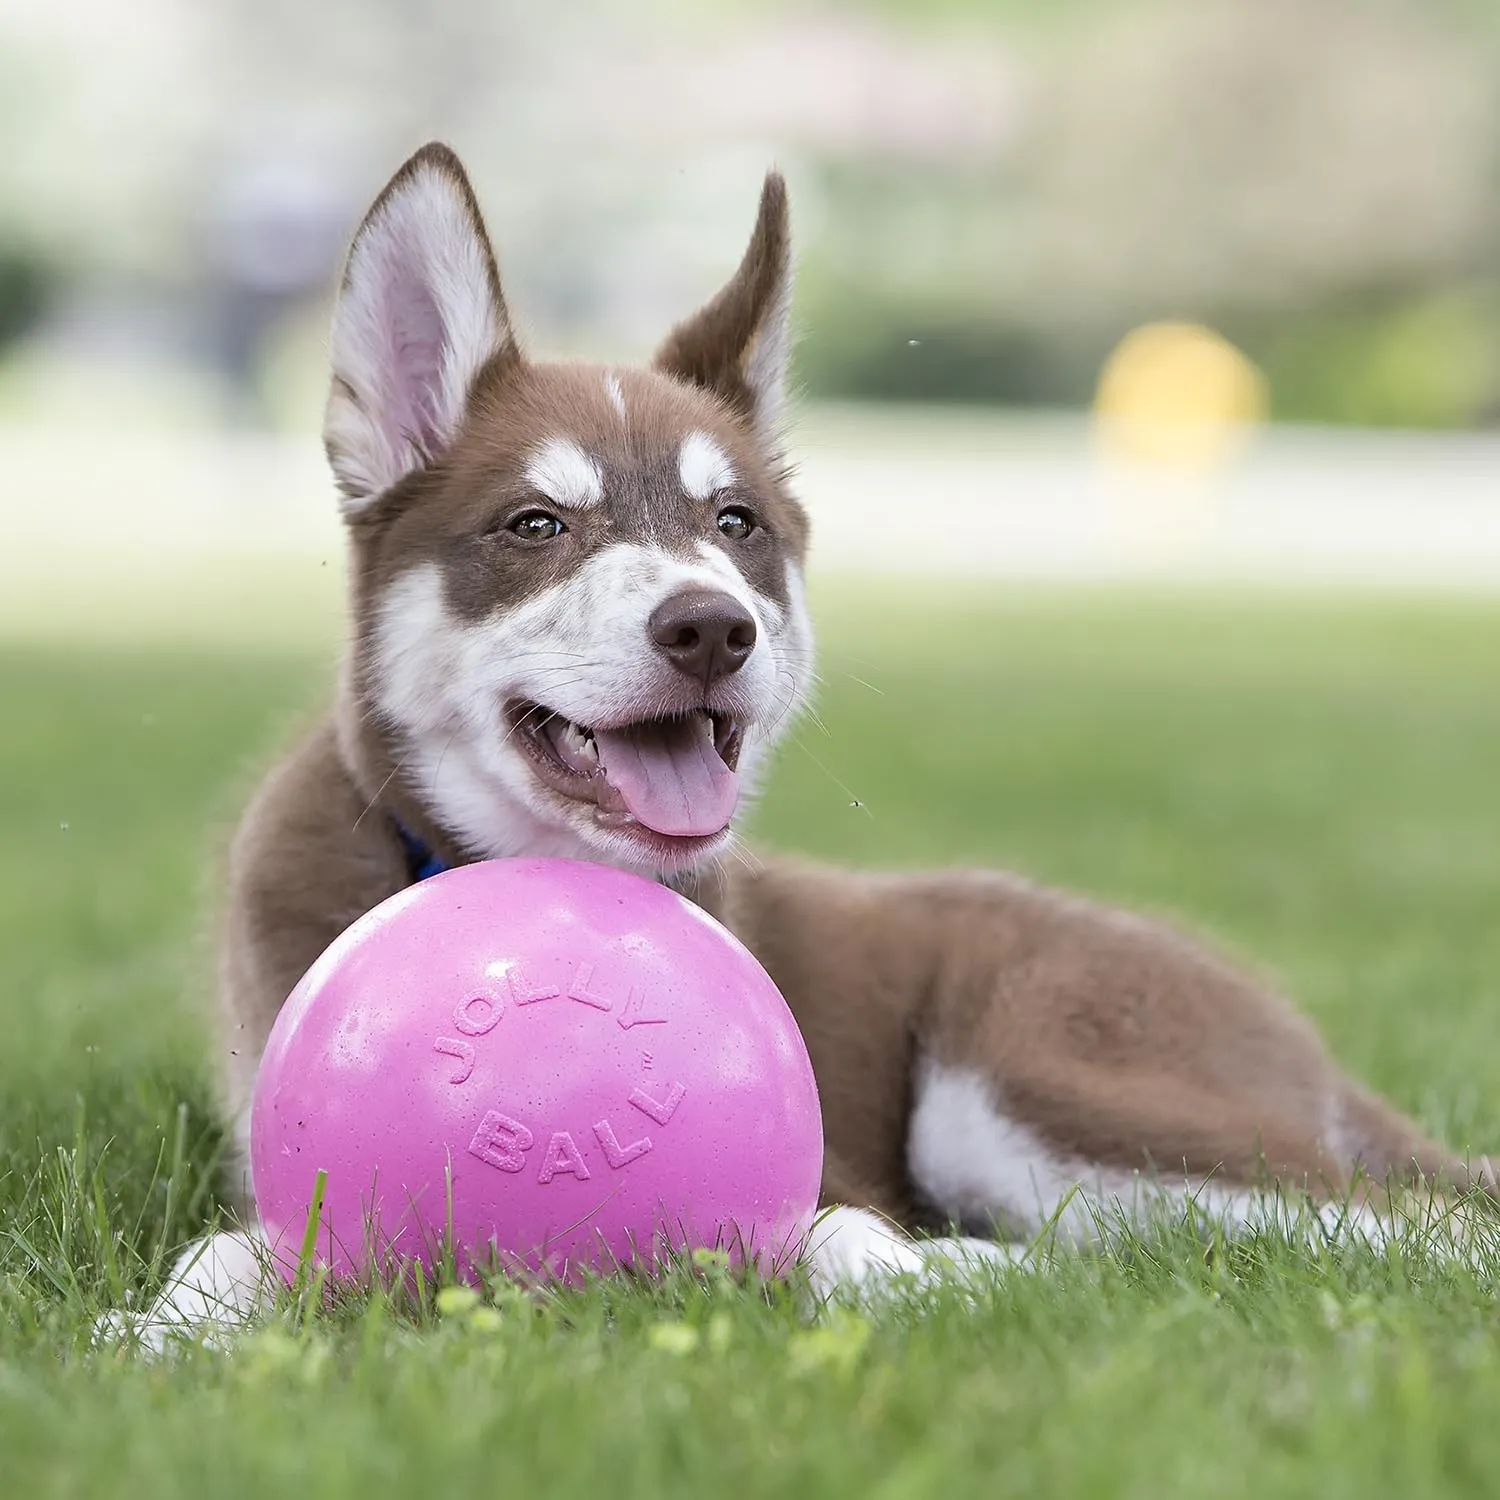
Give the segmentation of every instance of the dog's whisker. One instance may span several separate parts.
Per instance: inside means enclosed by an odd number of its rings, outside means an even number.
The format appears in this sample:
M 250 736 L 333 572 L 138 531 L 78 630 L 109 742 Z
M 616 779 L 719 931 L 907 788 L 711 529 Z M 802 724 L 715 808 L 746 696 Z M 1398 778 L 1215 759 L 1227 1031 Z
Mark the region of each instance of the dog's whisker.
M 389 786 L 409 763 L 415 750 L 409 749 L 398 757 L 375 792 L 365 804 L 351 828 L 351 832 L 356 831 L 369 812 L 374 809 Z
M 810 699 L 801 704 L 801 712 L 826 736 L 832 739 L 832 733 Z M 796 700 L 802 685 L 797 676 L 785 668 L 779 668 L 777 672 L 778 681 L 784 678 L 791 684 L 791 698 L 785 712 L 789 713 L 792 705 Z
M 366 816 L 376 805 L 384 793 L 403 767 L 405 760 L 400 760 L 395 763 L 374 794 L 364 805 L 351 827 L 351 833 L 357 831 Z
M 734 858 L 744 870 L 753 876 L 762 873 L 764 866 L 763 861 L 735 835 L 731 839 L 722 856 L 715 862 L 722 868 L 724 859 Z
M 501 746 L 507 745 L 517 732 L 526 726 L 526 721 L 538 712 L 547 712 L 538 705 L 533 705 L 508 726 L 500 741 Z M 549 720 L 557 715 L 549 714 Z
M 446 741 L 434 765 L 430 780 L 429 797 L 436 801 L 437 791 L 437 785 L 443 762 L 459 731 L 456 727 Z
M 795 676 L 789 672 L 778 676 L 784 675 L 790 686 L 785 702 L 779 706 L 768 721 L 763 732 L 763 738 L 769 739 L 779 732 L 782 726 L 789 718 L 797 702 L 800 684 Z

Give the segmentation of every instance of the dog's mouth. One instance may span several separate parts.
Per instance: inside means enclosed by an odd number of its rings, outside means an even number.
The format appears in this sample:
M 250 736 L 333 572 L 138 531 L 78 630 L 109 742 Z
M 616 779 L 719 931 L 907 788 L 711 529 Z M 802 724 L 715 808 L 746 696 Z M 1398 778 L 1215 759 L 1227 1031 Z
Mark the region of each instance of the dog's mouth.
M 609 728 L 582 726 L 535 702 L 517 701 L 506 707 L 512 738 L 526 753 L 536 774 L 549 788 L 574 801 L 595 804 L 595 819 L 608 828 L 627 829 L 634 825 L 666 838 L 696 840 L 716 837 L 729 828 L 738 800 L 742 728 L 731 716 L 706 710 L 653 718 Z

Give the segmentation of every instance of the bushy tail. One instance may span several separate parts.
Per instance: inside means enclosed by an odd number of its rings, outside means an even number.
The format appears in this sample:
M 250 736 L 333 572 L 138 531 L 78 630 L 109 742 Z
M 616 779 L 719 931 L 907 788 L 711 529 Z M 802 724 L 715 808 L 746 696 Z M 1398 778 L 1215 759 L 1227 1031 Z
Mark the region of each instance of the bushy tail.
M 1464 1156 L 1426 1135 L 1416 1124 L 1377 1096 L 1352 1085 L 1344 1102 L 1342 1139 L 1337 1144 L 1352 1177 L 1363 1177 L 1367 1182 L 1421 1186 L 1447 1193 L 1480 1193 L 1500 1204 L 1500 1156 Z

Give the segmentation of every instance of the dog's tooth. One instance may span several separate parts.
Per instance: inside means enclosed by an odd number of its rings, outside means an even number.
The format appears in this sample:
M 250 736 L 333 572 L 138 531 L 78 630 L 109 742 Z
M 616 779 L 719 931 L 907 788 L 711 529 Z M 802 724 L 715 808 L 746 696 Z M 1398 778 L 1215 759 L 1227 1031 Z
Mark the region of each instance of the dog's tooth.
M 570 721 L 565 721 L 557 736 L 558 749 L 575 770 L 584 772 L 598 763 L 597 747 L 591 734 L 580 726 Z

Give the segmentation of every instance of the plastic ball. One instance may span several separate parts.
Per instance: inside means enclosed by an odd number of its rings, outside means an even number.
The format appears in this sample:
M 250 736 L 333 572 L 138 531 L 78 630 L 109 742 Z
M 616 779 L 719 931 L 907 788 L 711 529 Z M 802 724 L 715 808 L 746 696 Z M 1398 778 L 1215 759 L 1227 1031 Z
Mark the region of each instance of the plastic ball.
M 628 1266 L 652 1272 L 671 1254 L 715 1248 L 772 1275 L 798 1250 L 814 1219 L 822 1157 L 821 1119 L 811 1064 L 790 1010 L 762 966 L 725 927 L 669 888 L 611 868 L 564 860 L 504 860 L 459 867 L 403 890 L 355 922 L 313 965 L 281 1010 L 264 1053 L 251 1110 L 251 1169 L 257 1208 L 276 1261 L 290 1278 L 310 1244 L 314 1263 L 342 1279 L 446 1262 L 467 1278 L 492 1264 L 508 1272 L 571 1279 Z

